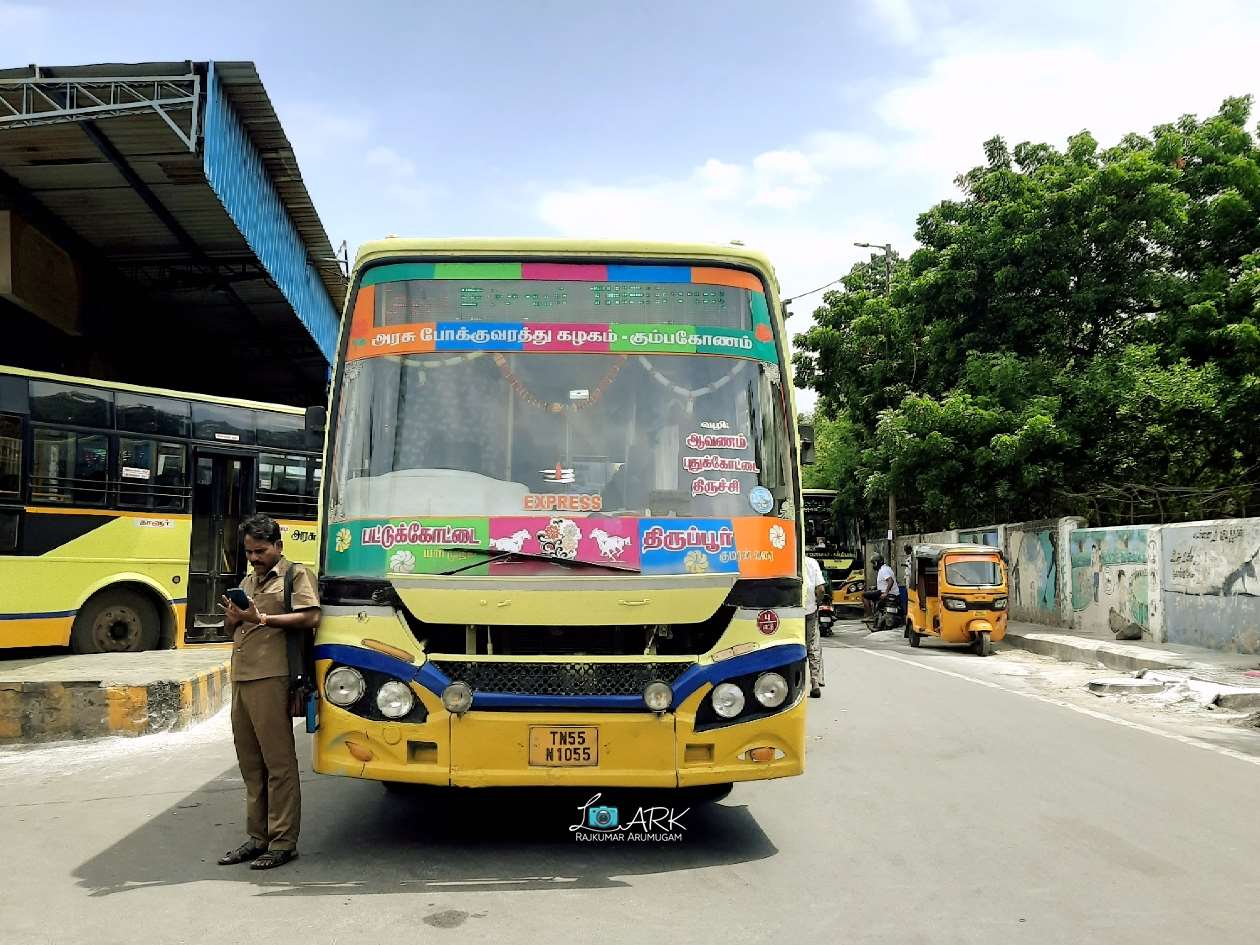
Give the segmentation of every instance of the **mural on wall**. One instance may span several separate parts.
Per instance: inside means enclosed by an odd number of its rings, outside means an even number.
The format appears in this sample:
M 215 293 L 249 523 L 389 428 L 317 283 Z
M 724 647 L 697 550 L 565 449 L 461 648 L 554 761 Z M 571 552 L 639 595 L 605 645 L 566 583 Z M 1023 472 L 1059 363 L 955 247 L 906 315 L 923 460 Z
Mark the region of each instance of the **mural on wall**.
M 1168 641 L 1245 653 L 1260 653 L 1260 520 L 1250 519 L 1167 527 L 1163 533 L 1162 589 L 1165 634 Z
M 1017 615 L 1043 621 L 1058 617 L 1057 594 L 1057 532 L 1054 526 L 1027 531 L 1012 528 L 1008 531 L 1011 608 Z
M 1084 629 L 1107 630 L 1124 639 L 1137 639 L 1150 630 L 1147 552 L 1148 527 L 1083 529 L 1073 530 L 1070 540 L 1072 572 L 1072 607 L 1077 625 Z

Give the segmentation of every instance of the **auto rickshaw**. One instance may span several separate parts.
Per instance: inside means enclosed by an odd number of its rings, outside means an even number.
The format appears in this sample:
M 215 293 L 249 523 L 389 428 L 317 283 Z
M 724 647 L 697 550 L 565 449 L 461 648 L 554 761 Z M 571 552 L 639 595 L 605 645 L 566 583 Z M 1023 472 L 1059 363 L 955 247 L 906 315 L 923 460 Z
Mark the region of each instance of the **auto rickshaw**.
M 926 544 L 914 547 L 913 553 L 907 622 L 907 636 L 912 647 L 917 647 L 925 636 L 934 636 L 947 643 L 969 644 L 979 656 L 989 656 L 992 642 L 1003 640 L 1006 632 L 1008 600 L 1007 568 L 1000 549 L 976 544 Z

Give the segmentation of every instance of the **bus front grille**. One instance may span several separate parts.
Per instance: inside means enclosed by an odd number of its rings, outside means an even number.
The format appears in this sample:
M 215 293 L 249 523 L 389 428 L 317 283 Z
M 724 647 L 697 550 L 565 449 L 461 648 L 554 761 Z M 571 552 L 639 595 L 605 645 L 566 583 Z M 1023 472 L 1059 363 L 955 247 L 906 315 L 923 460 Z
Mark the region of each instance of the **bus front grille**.
M 679 662 L 592 663 L 588 662 L 509 662 L 434 660 L 430 664 L 451 679 L 464 681 L 476 692 L 547 696 L 587 696 L 640 695 L 649 682 L 661 681 L 672 685 L 693 663 Z

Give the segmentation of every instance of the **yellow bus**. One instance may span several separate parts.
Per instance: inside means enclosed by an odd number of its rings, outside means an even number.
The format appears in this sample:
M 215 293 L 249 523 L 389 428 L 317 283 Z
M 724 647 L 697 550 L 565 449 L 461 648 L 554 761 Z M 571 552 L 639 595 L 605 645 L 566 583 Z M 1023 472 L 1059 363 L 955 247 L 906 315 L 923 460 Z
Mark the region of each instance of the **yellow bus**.
M 798 775 L 803 772 L 806 677 L 800 529 L 799 440 L 777 285 L 767 259 L 743 247 L 545 240 L 389 240 L 364 245 L 355 261 L 329 410 L 321 575 L 323 615 L 315 646 L 318 711 L 313 760 L 315 771 L 387 782 L 470 787 L 541 785 L 676 788 Z
M 306 428 L 303 409 L 127 385 L 0 366 L 0 649 L 67 645 L 80 654 L 227 642 L 218 600 L 224 589 L 238 584 L 247 566 L 235 531 L 242 518 L 260 510 L 281 521 L 288 556 L 315 565 L 318 539 L 316 521 L 321 445 Z
M 862 608 L 865 588 L 864 570 L 861 553 L 862 543 L 855 527 L 847 523 L 838 522 L 832 507 L 839 492 L 833 489 L 803 488 L 802 493 L 805 552 L 815 558 L 825 572 L 831 596 L 831 605 L 838 607 Z

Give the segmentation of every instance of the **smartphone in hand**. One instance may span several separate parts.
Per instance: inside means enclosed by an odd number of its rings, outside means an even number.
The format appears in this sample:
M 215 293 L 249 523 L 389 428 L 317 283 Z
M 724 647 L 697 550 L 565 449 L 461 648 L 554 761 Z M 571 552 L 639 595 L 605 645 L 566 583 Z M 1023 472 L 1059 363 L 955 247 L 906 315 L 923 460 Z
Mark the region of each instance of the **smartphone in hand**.
M 250 606 L 251 602 L 249 597 L 240 587 L 225 590 L 225 596 L 237 607 L 242 610 L 247 610 Z

